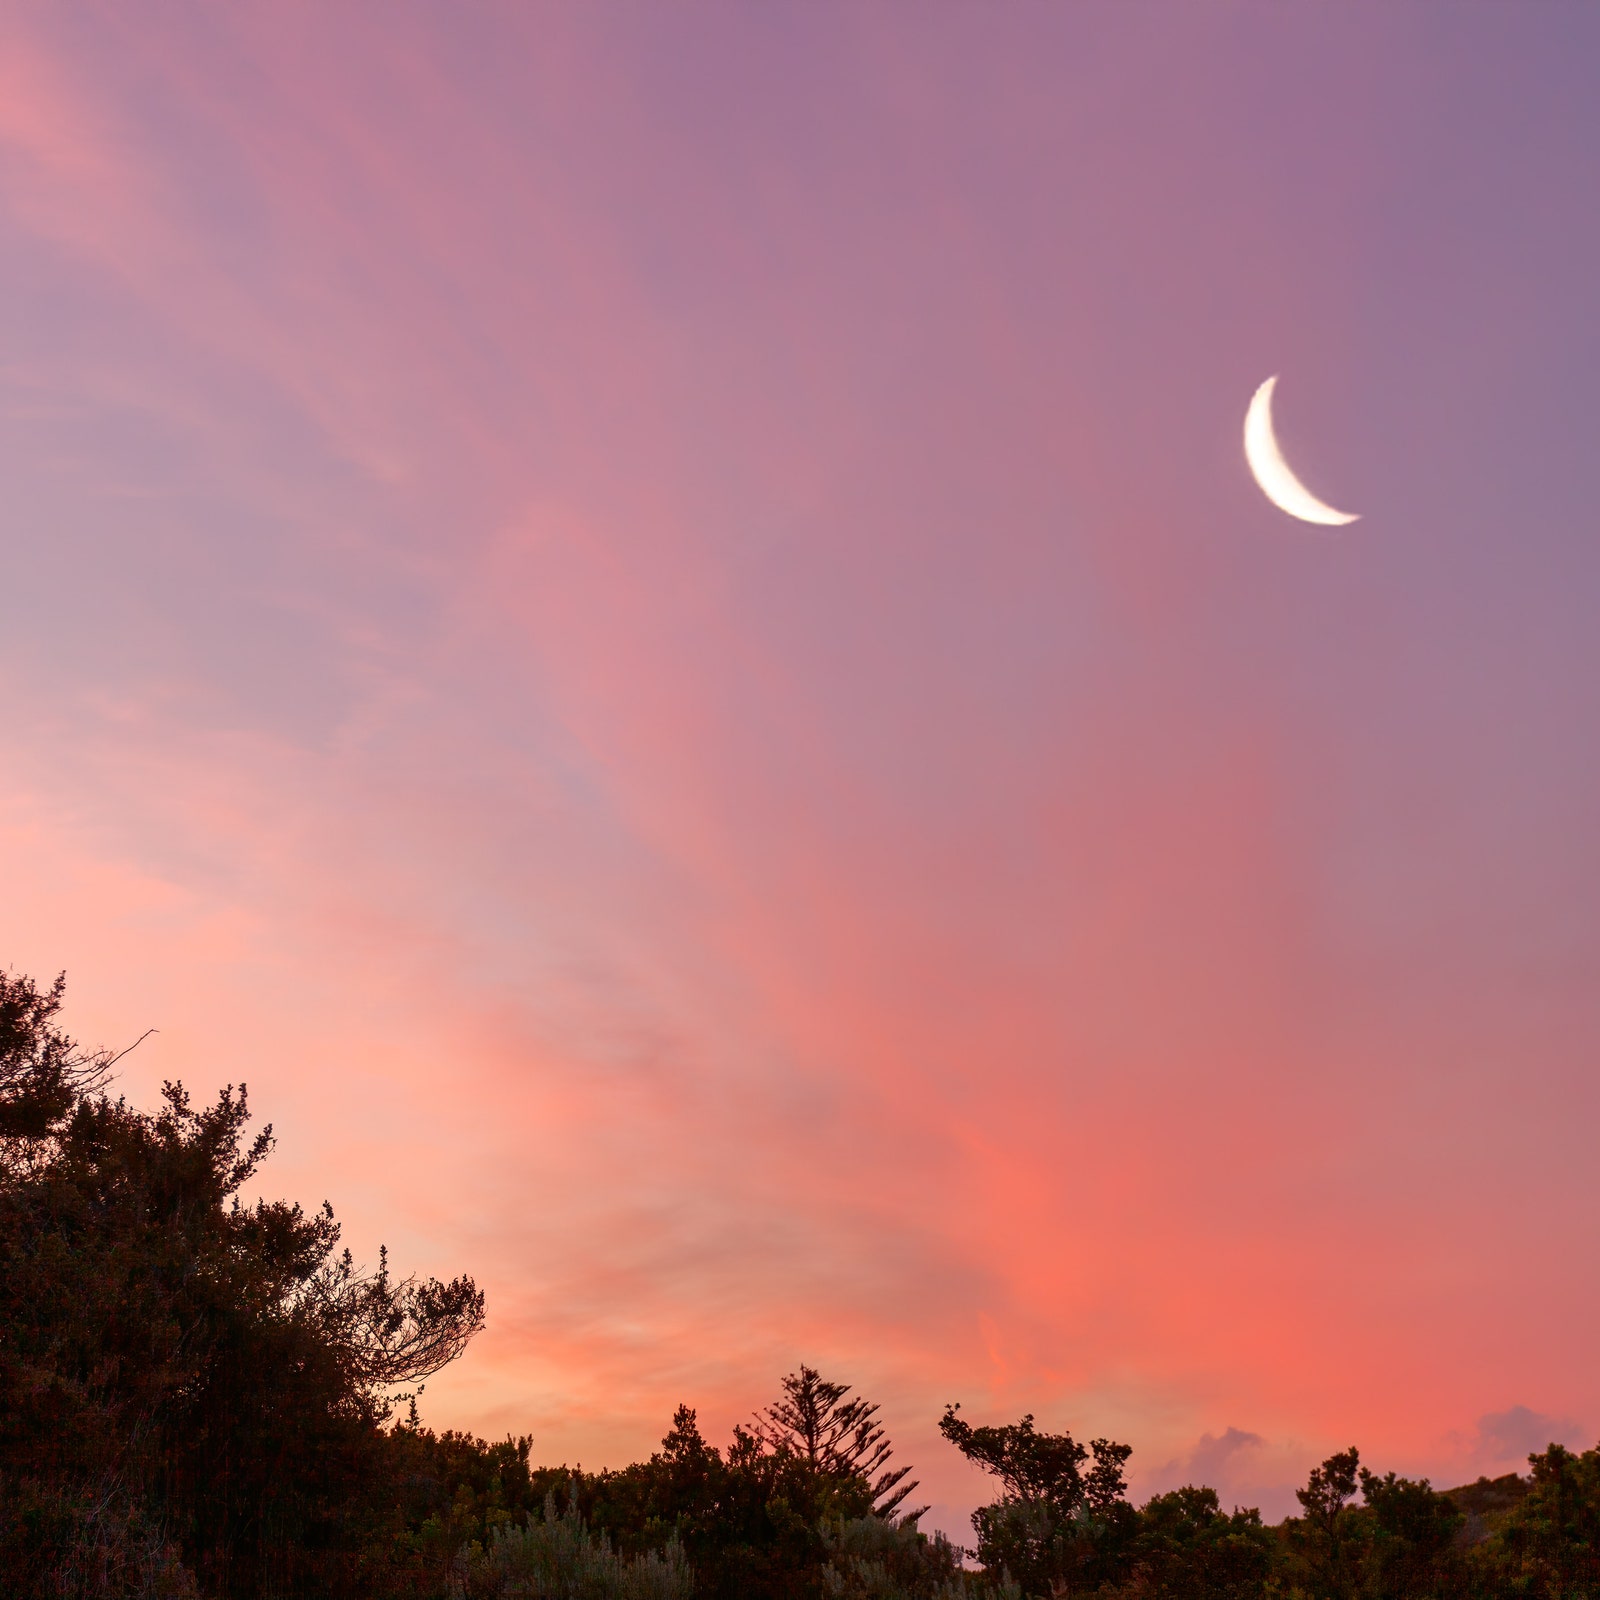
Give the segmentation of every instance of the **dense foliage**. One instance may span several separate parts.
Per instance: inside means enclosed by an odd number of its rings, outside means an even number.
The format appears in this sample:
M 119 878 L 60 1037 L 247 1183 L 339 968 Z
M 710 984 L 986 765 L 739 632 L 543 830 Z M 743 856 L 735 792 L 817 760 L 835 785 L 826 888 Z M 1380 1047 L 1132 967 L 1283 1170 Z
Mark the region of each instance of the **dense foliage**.
M 309 1215 L 288 1202 L 238 1203 L 272 1145 L 270 1128 L 246 1143 L 247 1097 L 242 1086 L 197 1111 L 181 1087 L 167 1085 L 161 1111 L 145 1114 L 95 1091 L 109 1062 L 78 1051 L 54 1023 L 61 992 L 0 974 L 0 1574 L 17 1594 L 40 1572 L 54 1573 L 59 1591 L 242 1594 L 291 1591 L 312 1573 L 354 1584 L 363 1558 L 356 1530 L 382 1509 L 356 1490 L 382 1477 L 389 1389 L 425 1377 L 456 1356 L 482 1323 L 483 1299 L 470 1280 L 425 1283 L 357 1270 L 328 1208 Z
M 171 1084 L 158 1111 L 139 1111 L 104 1092 L 115 1057 L 79 1049 L 57 1024 L 62 990 L 0 972 L 0 1595 L 19 1597 L 191 1597 L 195 1600 L 400 1600 L 1006 1600 L 1375 1600 L 1600 1599 L 1600 1453 L 1552 1447 L 1530 1459 L 1531 1471 L 1439 1494 L 1427 1482 L 1369 1471 L 1354 1448 L 1329 1457 L 1298 1492 L 1301 1513 L 1272 1528 L 1253 1510 L 1223 1510 L 1213 1489 L 1188 1485 L 1135 1506 L 1126 1497 L 1127 1445 L 1040 1431 L 1032 1418 L 976 1426 L 951 1405 L 939 1425 L 947 1441 L 996 1480 L 997 1497 L 975 1514 L 972 1551 L 919 1531 L 908 1468 L 896 1466 L 875 1406 L 806 1366 L 723 1449 L 710 1444 L 685 1406 L 649 1460 L 599 1473 L 531 1465 L 531 1439 L 483 1440 L 420 1426 L 413 1388 L 461 1352 L 484 1323 L 484 1299 L 469 1279 L 421 1282 L 355 1266 L 330 1210 L 240 1198 L 272 1147 L 270 1128 L 249 1139 L 246 1090 L 229 1087 L 202 1108 Z
M 1028 1596 L 1092 1596 L 1112 1600 L 1433 1600 L 1526 1596 L 1549 1600 L 1589 1600 L 1600 1595 L 1600 1448 L 1577 1455 L 1556 1444 L 1530 1458 L 1531 1472 L 1439 1493 L 1427 1482 L 1367 1470 L 1355 1448 L 1337 1453 L 1312 1470 L 1305 1488 L 1296 1491 L 1302 1513 L 1273 1528 L 1253 1510 L 1223 1511 L 1213 1489 L 1190 1486 L 1156 1496 L 1137 1509 L 1127 1502 L 1121 1473 L 1129 1448 L 1098 1439 L 1086 1449 L 1069 1436 L 1040 1433 L 1029 1415 L 1016 1424 L 974 1428 L 948 1408 L 940 1429 L 967 1457 L 996 1475 L 1002 1489 L 997 1501 L 974 1514 L 978 1557 L 988 1569 L 1014 1573 Z

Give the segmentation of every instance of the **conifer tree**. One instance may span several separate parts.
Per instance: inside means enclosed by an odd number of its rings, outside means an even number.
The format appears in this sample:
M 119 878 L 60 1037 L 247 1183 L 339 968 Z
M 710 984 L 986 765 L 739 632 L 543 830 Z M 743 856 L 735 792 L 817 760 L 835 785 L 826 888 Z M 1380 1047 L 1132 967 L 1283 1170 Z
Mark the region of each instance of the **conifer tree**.
M 918 1485 L 908 1480 L 911 1467 L 888 1468 L 893 1449 L 877 1416 L 880 1407 L 859 1397 L 851 1398 L 851 1386 L 823 1379 L 817 1370 L 803 1364 L 798 1373 L 791 1373 L 782 1380 L 783 1395 L 756 1417 L 756 1432 L 770 1448 L 791 1452 L 817 1471 L 841 1479 L 857 1479 L 870 1489 L 875 1514 L 886 1518 L 897 1514 L 913 1523 L 925 1508 L 905 1513 L 899 1509 Z

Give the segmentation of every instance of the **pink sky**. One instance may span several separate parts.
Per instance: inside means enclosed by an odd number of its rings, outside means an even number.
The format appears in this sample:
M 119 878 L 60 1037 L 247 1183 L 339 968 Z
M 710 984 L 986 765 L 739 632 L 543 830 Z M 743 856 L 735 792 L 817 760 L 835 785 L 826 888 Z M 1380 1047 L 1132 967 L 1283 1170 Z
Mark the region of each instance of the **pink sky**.
M 983 1488 L 933 1431 L 941 1406 L 1129 1440 L 1140 1494 L 1198 1475 L 1278 1516 L 1312 1460 L 1354 1441 L 1375 1464 L 1456 1481 L 1600 1428 L 1595 1157 L 1600 1031 L 1600 533 L 1586 488 L 1600 416 L 1600 122 L 1591 91 L 1600 12 L 1457 6 L 1217 5 L 868 7 L 166 6 L 156 12 L 15 8 L 0 29 L 0 684 L 0 965 L 69 977 L 75 1031 L 111 1045 L 160 1029 L 125 1065 L 129 1094 L 243 1080 L 281 1138 L 267 1186 L 338 1210 L 354 1248 L 487 1287 L 490 1329 L 424 1396 L 430 1423 L 535 1434 L 538 1458 L 616 1465 L 650 1450 L 683 1400 L 718 1440 L 803 1360 L 866 1391 L 956 1536 Z M 1250 392 L 1275 371 L 1284 447 L 1316 491 L 1365 515 L 1342 531 L 1288 522 L 1249 483 L 1238 436 Z

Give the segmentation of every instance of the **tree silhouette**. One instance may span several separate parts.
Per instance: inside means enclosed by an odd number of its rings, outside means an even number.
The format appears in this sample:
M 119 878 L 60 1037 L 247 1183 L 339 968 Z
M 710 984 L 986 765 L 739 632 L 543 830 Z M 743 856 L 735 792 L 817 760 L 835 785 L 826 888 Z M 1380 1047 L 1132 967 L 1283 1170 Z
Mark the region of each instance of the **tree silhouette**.
M 11 1142 L 11 1159 L 34 1153 L 15 1141 L 41 1140 L 63 1119 L 79 1097 L 103 1086 L 117 1057 L 108 1051 L 84 1051 L 55 1024 L 65 987 L 64 974 L 42 992 L 28 976 L 0 971 L 0 1137 Z
M 756 1433 L 772 1449 L 793 1453 L 818 1472 L 843 1479 L 858 1479 L 869 1487 L 875 1513 L 884 1518 L 895 1514 L 918 1485 L 908 1480 L 911 1467 L 887 1468 L 893 1449 L 877 1417 L 879 1405 L 851 1396 L 851 1386 L 823 1379 L 816 1370 L 802 1364 L 798 1373 L 791 1373 L 782 1380 L 783 1395 L 756 1417 Z M 899 1514 L 913 1523 L 926 1508 Z
M 82 1051 L 57 1027 L 61 982 L 42 992 L 27 979 L 0 978 L 0 1594 L 32 1594 L 22 1575 L 54 1572 L 61 1593 L 180 1593 L 191 1578 L 209 1595 L 347 1591 L 372 1499 L 387 1494 L 389 1387 L 423 1378 L 459 1353 L 483 1324 L 483 1296 L 467 1277 L 444 1283 L 391 1278 L 386 1256 L 371 1274 L 337 1251 L 340 1229 L 328 1205 L 309 1214 L 288 1201 L 239 1201 L 273 1146 L 270 1126 L 250 1138 L 247 1091 L 230 1086 L 198 1110 L 180 1085 L 166 1084 L 160 1111 L 148 1114 L 97 1092 L 115 1057 Z
M 1331 1456 L 1310 1472 L 1306 1487 L 1295 1492 L 1305 1514 L 1299 1521 L 1295 1541 L 1324 1592 L 1340 1600 L 1355 1593 L 1356 1576 L 1352 1545 L 1356 1525 L 1349 1504 L 1356 1495 L 1360 1465 L 1358 1449 L 1353 1447 Z
M 1012 1424 L 974 1426 L 958 1415 L 959 1406 L 951 1404 L 940 1421 L 940 1432 L 969 1459 L 998 1477 L 1003 1488 L 999 1502 L 979 1508 L 973 1516 L 979 1558 L 990 1572 L 1008 1571 L 1030 1594 L 1091 1592 L 1123 1577 L 1138 1518 L 1126 1501 L 1124 1468 L 1132 1448 L 1100 1438 L 1085 1447 L 1069 1435 L 1038 1432 L 1031 1413 Z M 1093 1464 L 1086 1475 L 1081 1469 L 1092 1454 Z

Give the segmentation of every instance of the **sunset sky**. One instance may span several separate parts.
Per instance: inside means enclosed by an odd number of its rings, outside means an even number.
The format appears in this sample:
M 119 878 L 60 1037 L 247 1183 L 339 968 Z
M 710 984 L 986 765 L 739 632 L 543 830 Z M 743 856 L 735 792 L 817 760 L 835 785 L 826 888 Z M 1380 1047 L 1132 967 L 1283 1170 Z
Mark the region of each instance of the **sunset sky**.
M 178 1076 L 203 1097 L 240 1078 L 280 1139 L 264 1190 L 336 1208 L 355 1252 L 484 1286 L 489 1329 L 422 1397 L 429 1424 L 534 1435 L 537 1460 L 616 1466 L 652 1450 L 683 1400 L 719 1444 L 803 1360 L 878 1399 L 902 1459 L 957 1538 L 986 1486 L 934 1432 L 941 1408 L 1128 1440 L 1137 1496 L 1197 1477 L 1276 1518 L 1330 1448 L 1449 1485 L 1600 1431 L 1600 524 L 1592 488 L 1600 436 L 1600 6 L 1416 3 L 309 5 L 8 8 L 0 34 L 0 966 L 68 980 L 71 1031 L 113 1047 L 158 1028 L 123 1065 L 121 1089 L 145 1105 Z M 1239 443 L 1250 394 L 1276 372 L 1279 439 L 1312 490 L 1363 516 L 1343 529 L 1292 522 L 1254 488 Z

